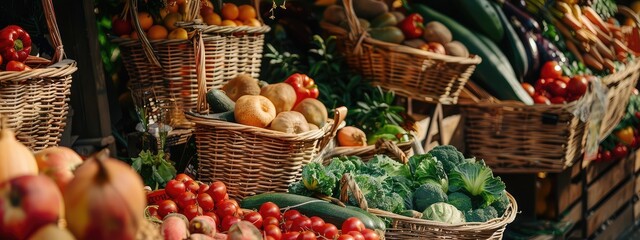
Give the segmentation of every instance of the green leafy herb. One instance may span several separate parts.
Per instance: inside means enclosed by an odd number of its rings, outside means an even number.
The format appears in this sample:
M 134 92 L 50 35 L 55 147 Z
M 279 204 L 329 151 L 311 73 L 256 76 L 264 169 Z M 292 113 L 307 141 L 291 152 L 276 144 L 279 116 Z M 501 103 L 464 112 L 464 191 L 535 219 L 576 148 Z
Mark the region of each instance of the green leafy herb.
M 132 165 L 133 169 L 137 171 L 142 177 L 145 185 L 153 188 L 154 189 L 164 188 L 167 182 L 175 177 L 177 172 L 174 166 L 169 161 L 165 159 L 165 155 L 163 151 L 160 151 L 156 154 L 154 154 L 150 151 L 146 150 L 141 152 L 138 157 L 132 158 Z

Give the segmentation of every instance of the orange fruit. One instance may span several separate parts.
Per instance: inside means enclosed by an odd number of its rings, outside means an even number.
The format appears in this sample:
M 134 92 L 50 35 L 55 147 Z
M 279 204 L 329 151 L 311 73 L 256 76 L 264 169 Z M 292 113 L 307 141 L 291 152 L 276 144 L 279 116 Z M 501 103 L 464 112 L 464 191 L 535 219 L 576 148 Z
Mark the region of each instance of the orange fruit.
M 169 30 L 173 30 L 177 28 L 177 26 L 175 26 L 175 23 L 179 21 L 182 21 L 183 17 L 180 13 L 170 13 L 163 19 L 163 23 L 165 27 Z
M 237 6 L 235 4 L 231 3 L 225 3 L 222 8 L 222 17 L 227 20 L 233 20 L 237 19 L 239 14 L 239 10 Z
M 246 5 L 246 4 L 238 7 L 239 12 L 238 19 L 242 21 L 247 21 L 247 20 L 256 18 L 256 11 L 254 7 L 250 5 Z
M 221 17 L 217 14 L 215 13 L 211 13 L 203 16 L 203 21 L 208 25 L 221 25 L 222 21 Z
M 203 16 L 213 13 L 214 13 L 214 9 L 211 7 L 205 7 L 207 6 L 200 8 L 200 15 Z
M 139 36 L 137 31 L 133 31 L 130 35 L 130 38 L 133 39 L 139 39 Z
M 166 39 L 168 35 L 168 31 L 167 30 L 164 26 L 160 25 L 153 25 L 147 32 L 147 34 L 150 40 L 155 40 Z
M 242 23 L 247 26 L 258 27 L 262 26 L 261 22 L 254 18 L 246 20 Z
M 233 20 L 236 24 L 238 26 L 243 26 L 244 24 L 243 25 L 242 21 L 238 20 Z
M 184 40 L 188 39 L 188 32 L 183 28 L 177 28 L 175 29 L 169 33 L 168 38 L 169 39 L 179 39 Z
M 228 26 L 237 27 L 237 26 L 236 22 L 235 22 L 231 20 L 224 20 L 221 22 L 221 26 Z
M 153 17 L 147 12 L 139 12 L 138 15 L 138 20 L 140 25 L 142 29 L 146 31 L 147 30 L 153 25 Z

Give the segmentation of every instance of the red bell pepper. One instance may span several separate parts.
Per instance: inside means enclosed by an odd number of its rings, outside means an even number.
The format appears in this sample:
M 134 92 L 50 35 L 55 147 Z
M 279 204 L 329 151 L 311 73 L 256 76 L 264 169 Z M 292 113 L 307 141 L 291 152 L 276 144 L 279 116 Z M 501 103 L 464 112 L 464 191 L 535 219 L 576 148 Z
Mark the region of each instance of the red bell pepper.
M 398 24 L 398 26 L 402 31 L 405 36 L 406 39 L 413 39 L 418 38 L 422 36 L 424 31 L 423 17 L 419 14 L 415 13 L 408 15 L 405 19 Z
M 30 54 L 32 43 L 31 39 L 28 33 L 18 26 L 14 25 L 9 25 L 0 31 L 0 53 L 6 62 L 13 61 L 17 61 L 24 62 Z
M 296 92 L 297 98 L 294 106 L 306 98 L 312 98 L 317 99 L 319 95 L 319 91 L 313 79 L 304 74 L 296 73 L 288 77 L 284 82 L 289 84 L 293 87 Z

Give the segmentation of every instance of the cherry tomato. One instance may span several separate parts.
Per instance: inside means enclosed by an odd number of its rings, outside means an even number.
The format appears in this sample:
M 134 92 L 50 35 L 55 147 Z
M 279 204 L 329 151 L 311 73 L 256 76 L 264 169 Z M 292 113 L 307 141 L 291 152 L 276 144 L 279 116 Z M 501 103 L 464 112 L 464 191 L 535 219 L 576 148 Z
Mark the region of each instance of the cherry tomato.
M 203 193 L 207 193 L 208 190 L 210 186 L 206 184 L 201 184 L 197 192 L 198 194 Z
M 587 90 L 588 86 L 588 80 L 583 76 L 574 76 L 569 82 L 566 90 L 569 95 L 579 98 L 585 94 Z
M 6 65 L 6 71 L 24 71 L 26 67 L 27 66 L 23 63 L 18 61 L 9 61 Z
M 562 73 L 562 68 L 558 63 L 557 61 L 549 61 L 545 63 L 541 69 L 540 77 L 543 78 L 558 78 L 562 77 L 563 71 Z
M 613 149 L 612 153 L 615 158 L 620 159 L 626 157 L 628 153 L 628 147 L 620 143 Z
M 522 85 L 522 86 L 527 93 L 531 96 L 533 96 L 535 93 L 535 89 L 531 84 L 524 82 L 520 84 Z
M 148 208 L 149 214 L 152 217 L 154 217 L 158 219 L 162 219 L 161 218 L 158 213 L 158 208 L 157 206 L 153 206 Z
M 362 221 L 355 217 L 351 217 L 346 220 L 343 223 L 341 228 L 342 232 L 347 232 L 354 231 L 361 232 L 365 227 Z
M 551 102 L 550 101 L 547 97 L 540 95 L 536 95 L 533 97 L 534 103 L 539 104 L 545 104 L 550 105 Z
M 300 235 L 300 232 L 285 232 L 287 233 L 283 233 L 281 240 L 297 240 L 299 235 Z
M 192 178 L 187 175 L 183 173 L 180 173 L 179 175 L 178 173 L 174 179 L 182 182 L 185 183 L 190 180 L 194 180 Z
M 282 229 L 286 232 L 292 231 L 291 230 L 291 228 L 293 224 L 293 221 L 292 220 L 288 220 L 284 222 L 283 225 Z
M 214 202 L 212 198 L 209 194 L 205 193 L 201 193 L 197 195 L 197 201 L 198 205 L 202 207 L 204 211 L 212 211 L 214 208 Z
M 250 212 L 244 216 L 244 220 L 250 222 L 259 229 L 261 229 L 263 225 L 263 220 L 261 215 L 257 212 Z
M 231 215 L 229 215 L 224 217 L 221 224 L 221 228 L 223 232 L 228 231 L 230 227 L 234 225 L 236 223 L 241 221 L 239 218 Z
M 183 215 L 185 215 L 190 222 L 194 217 L 202 215 L 202 208 L 194 204 L 190 205 L 188 205 L 183 209 L 182 210 Z
M 555 80 L 559 80 L 567 84 L 570 82 L 571 78 L 566 76 L 563 76 Z
M 365 240 L 380 240 L 380 237 L 378 233 L 377 234 L 374 230 L 368 229 L 363 229 L 365 230 L 361 231 L 362 235 L 363 235 Z
M 337 239 L 338 240 L 355 240 L 354 237 L 348 234 L 344 234 L 340 235 Z
M 537 93 L 541 95 L 545 90 L 546 92 L 546 86 L 551 82 L 553 82 L 553 79 L 549 79 L 541 78 L 537 80 L 534 86 L 535 93 Z
M 207 192 L 214 199 L 215 203 L 216 203 L 220 202 L 224 200 L 224 197 L 227 193 L 226 185 L 219 181 L 217 181 L 212 183 Z
M 336 226 L 330 223 L 325 223 L 324 225 L 319 232 L 321 235 L 325 237 L 330 239 L 334 239 L 338 234 L 338 230 Z
M 311 229 L 316 232 L 320 232 L 321 228 L 324 226 L 325 222 L 324 220 L 316 216 L 314 216 L 310 218 L 311 222 Z
M 292 220 L 293 222 L 291 226 L 291 230 L 294 231 L 302 231 L 306 230 L 311 229 L 311 221 L 308 217 L 304 216 L 300 216 L 294 220 Z
M 294 220 L 299 217 L 302 216 L 299 211 L 295 210 L 288 210 L 284 212 L 283 216 L 285 220 Z
M 605 150 L 602 154 L 601 158 L 602 160 L 603 161 L 608 162 L 614 159 L 613 158 L 611 151 L 607 150 Z
M 305 232 L 301 232 L 298 237 L 297 240 L 316 240 L 316 234 L 314 232 L 310 231 L 303 231 Z
M 212 218 L 216 224 L 216 226 L 219 226 L 220 224 L 220 220 L 215 212 L 207 211 L 209 212 L 204 212 L 203 214 L 204 216 L 208 216 Z
M 180 208 L 185 208 L 186 206 L 196 204 L 197 199 L 195 194 L 191 192 L 182 192 L 176 199 L 175 198 L 176 202 Z
M 240 207 L 239 203 L 235 200 L 233 199 L 227 199 L 222 201 L 224 202 L 222 203 L 226 202 L 230 202 L 234 205 L 239 209 Z
M 176 180 L 175 179 L 171 179 L 173 180 L 168 181 L 165 188 L 166 193 L 172 198 L 177 198 L 180 194 L 185 192 L 186 191 L 186 187 L 184 183 Z
M 194 192 L 192 193 L 197 193 L 199 189 L 200 188 L 198 183 L 196 181 L 192 180 L 188 180 L 188 181 L 184 183 L 186 187 L 187 191 Z
M 267 236 L 263 239 L 266 240 L 277 240 L 273 237 L 271 236 Z
M 551 97 L 550 102 L 553 104 L 562 104 L 566 103 L 566 102 L 565 98 L 560 96 L 557 96 L 552 98 Z
M 270 236 L 274 238 L 276 240 L 280 240 L 282 237 L 282 233 L 280 228 L 276 225 L 266 225 L 264 228 L 264 232 L 266 236 Z
M 216 210 L 216 214 L 223 218 L 226 216 L 237 216 L 237 214 L 238 208 L 231 202 L 223 202 L 219 204 L 218 203 Z
M 346 234 L 353 236 L 354 240 L 365 240 L 364 237 L 364 235 L 362 233 L 354 231 L 351 231 Z
M 158 209 L 158 213 L 161 218 L 163 218 L 167 215 L 171 213 L 177 213 L 178 211 L 178 207 L 176 203 L 174 201 L 170 200 L 163 200 L 159 205 Z
M 279 225 L 279 221 L 274 217 L 267 217 L 263 219 L 263 225 Z
M 267 217 L 273 217 L 277 219 L 278 221 L 282 220 L 282 216 L 280 212 L 280 209 L 275 203 L 271 202 L 268 202 L 264 203 L 260 206 L 259 211 L 260 215 L 266 218 Z
M 547 89 L 549 93 L 553 96 L 559 97 L 563 97 L 566 96 L 567 90 L 566 91 L 567 85 L 565 82 L 561 81 L 553 81 L 548 87 Z

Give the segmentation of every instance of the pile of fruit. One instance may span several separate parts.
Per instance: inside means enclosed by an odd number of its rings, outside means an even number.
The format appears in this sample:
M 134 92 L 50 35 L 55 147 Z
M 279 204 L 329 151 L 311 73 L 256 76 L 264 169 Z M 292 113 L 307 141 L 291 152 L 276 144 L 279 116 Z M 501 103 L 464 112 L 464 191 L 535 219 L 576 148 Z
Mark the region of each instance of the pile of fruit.
M 556 61 L 548 61 L 543 67 L 540 74 L 540 78 L 536 82 L 534 86 L 526 82 L 522 82 L 522 86 L 533 99 L 536 104 L 563 104 L 575 101 L 581 98 L 586 93 L 589 83 L 596 77 L 589 75 L 576 75 L 570 78 L 566 76 L 564 76 L 561 68 Z
M 319 94 L 317 87 L 312 79 L 303 74 L 296 73 L 290 76 L 283 82 L 272 84 L 268 84 L 245 74 L 241 74 L 231 80 L 220 89 L 212 89 L 207 92 L 207 101 L 212 113 L 206 116 L 210 118 L 243 124 L 288 133 L 299 133 L 322 128 L 327 121 L 328 113 L 326 107 L 317 98 Z
M 0 30 L 0 65 L 7 71 L 16 71 L 31 70 L 31 68 L 24 63 L 29 55 L 30 55 L 32 42 L 29 34 L 19 26 L 14 25 L 10 25 Z M 6 64 L 2 64 L 6 62 Z
M 623 158 L 627 156 L 636 149 L 640 148 L 640 96 L 637 89 L 634 89 L 634 93 L 631 97 L 628 105 L 626 114 L 614 130 L 604 141 L 600 143 L 597 156 L 594 160 L 596 163 L 600 161 L 605 162 L 615 161 Z

